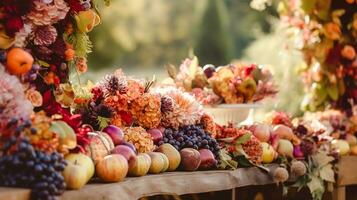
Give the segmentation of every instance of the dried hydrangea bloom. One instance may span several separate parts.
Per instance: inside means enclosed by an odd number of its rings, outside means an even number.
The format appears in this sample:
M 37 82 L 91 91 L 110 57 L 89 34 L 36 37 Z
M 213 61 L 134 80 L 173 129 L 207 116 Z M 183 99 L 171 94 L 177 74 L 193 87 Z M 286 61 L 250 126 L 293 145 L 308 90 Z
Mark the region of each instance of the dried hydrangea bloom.
M 33 109 L 32 105 L 30 101 L 26 99 L 23 89 L 23 87 L 18 78 L 5 72 L 4 68 L 0 63 L 0 78 L 1 76 L 0 83 L 0 130 L 4 128 L 7 123 L 11 118 L 15 117 L 19 119 L 28 119 L 31 114 Z

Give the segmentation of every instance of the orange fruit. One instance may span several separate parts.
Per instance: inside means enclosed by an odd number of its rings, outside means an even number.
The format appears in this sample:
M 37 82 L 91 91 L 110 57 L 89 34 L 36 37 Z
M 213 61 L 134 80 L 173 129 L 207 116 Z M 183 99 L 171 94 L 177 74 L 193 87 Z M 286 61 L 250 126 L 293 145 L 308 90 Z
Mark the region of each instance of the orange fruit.
M 14 75 L 19 75 L 27 73 L 32 67 L 34 60 L 34 59 L 31 54 L 20 48 L 13 48 L 7 52 L 7 57 L 6 68 L 8 72 Z

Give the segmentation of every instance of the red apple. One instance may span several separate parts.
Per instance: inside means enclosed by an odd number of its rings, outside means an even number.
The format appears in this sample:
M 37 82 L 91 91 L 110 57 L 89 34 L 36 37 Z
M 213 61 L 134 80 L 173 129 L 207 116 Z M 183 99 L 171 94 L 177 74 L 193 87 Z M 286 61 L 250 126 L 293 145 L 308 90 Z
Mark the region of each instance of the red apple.
M 160 127 L 156 128 L 159 129 L 161 133 L 164 133 L 165 129 L 164 127 Z
M 155 144 L 162 140 L 163 139 L 163 135 L 161 131 L 158 129 L 150 129 L 146 131 L 152 136 L 153 140 L 153 141 Z
M 119 145 L 124 145 L 130 147 L 136 154 L 137 152 L 135 146 L 131 143 L 124 141 Z
M 197 170 L 200 165 L 201 161 L 200 152 L 192 148 L 185 148 L 180 151 L 181 159 L 181 168 L 187 171 L 193 171 Z
M 135 160 L 136 154 L 129 146 L 123 145 L 119 145 L 117 146 L 112 150 L 112 154 L 119 154 L 125 157 L 129 164 L 134 160 Z
M 217 163 L 217 161 L 214 156 L 212 152 L 210 150 L 206 149 L 203 149 L 199 150 L 201 162 L 199 168 L 199 169 L 204 170 L 211 169 L 215 167 Z
M 113 141 L 114 145 L 118 145 L 121 144 L 124 139 L 124 134 L 122 130 L 118 127 L 113 125 L 110 125 L 106 127 L 103 130 L 103 132 L 107 133 L 111 138 Z

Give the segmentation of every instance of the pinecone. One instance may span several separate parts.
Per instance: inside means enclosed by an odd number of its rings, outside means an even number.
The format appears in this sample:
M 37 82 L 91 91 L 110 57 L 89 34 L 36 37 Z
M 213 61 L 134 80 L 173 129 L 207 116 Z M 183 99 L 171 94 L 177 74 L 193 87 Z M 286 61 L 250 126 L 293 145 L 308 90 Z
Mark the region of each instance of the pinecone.
M 66 15 L 70 8 L 68 7 L 67 3 L 63 0 L 53 0 L 53 2 L 49 4 L 46 3 L 42 1 L 34 1 L 33 4 L 34 4 L 33 8 L 29 14 L 27 16 L 28 19 L 34 24 L 38 26 L 42 26 L 51 25 L 65 18 Z
M 161 110 L 163 113 L 168 112 L 172 112 L 174 108 L 174 102 L 172 98 L 170 96 L 166 95 L 164 96 L 162 96 L 161 99 Z
M 256 137 L 252 135 L 250 140 L 249 140 L 242 145 L 244 152 L 249 156 L 249 160 L 256 164 L 260 164 L 262 161 L 262 157 L 263 149 L 261 143 Z
M 42 45 L 47 46 L 55 42 L 56 41 L 57 33 L 56 28 L 50 25 L 46 26 L 38 26 L 34 33 L 34 40 L 33 40 L 35 45 Z
M 124 129 L 123 127 L 124 137 L 125 141 L 132 143 L 135 147 L 138 153 L 145 153 L 153 151 L 155 147 L 152 139 L 151 135 L 145 131 L 146 130 L 141 127 L 125 127 Z
M 200 120 L 203 114 L 203 108 L 199 102 L 195 100 L 195 98 L 187 93 L 181 91 L 175 88 L 167 88 L 157 91 L 163 96 L 167 95 L 173 99 L 174 105 L 172 112 L 167 112 L 163 113 L 161 122 L 164 127 L 167 127 L 177 129 L 182 126 L 185 126 L 197 124 Z
M 147 129 L 156 128 L 160 124 L 161 118 L 161 100 L 159 95 L 149 93 L 145 93 L 142 96 L 134 100 L 130 105 L 130 111 L 134 118 L 138 124 L 139 125 Z
M 215 123 L 213 118 L 210 114 L 206 113 L 204 113 L 202 117 L 200 122 L 202 125 L 205 131 L 209 133 L 212 136 L 210 137 L 216 138 L 217 134 L 217 128 L 216 123 Z
M 126 80 L 117 77 L 113 75 L 112 75 L 105 77 L 105 83 L 104 85 L 107 92 L 108 93 L 111 95 L 113 95 L 117 94 L 117 91 L 120 94 L 125 94 L 128 90 L 128 85 L 126 81 Z

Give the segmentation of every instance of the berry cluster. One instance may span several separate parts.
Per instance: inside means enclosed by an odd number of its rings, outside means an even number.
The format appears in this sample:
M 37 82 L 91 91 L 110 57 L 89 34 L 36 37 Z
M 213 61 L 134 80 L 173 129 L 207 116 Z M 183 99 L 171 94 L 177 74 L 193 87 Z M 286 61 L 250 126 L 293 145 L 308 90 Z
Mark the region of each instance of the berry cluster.
M 55 196 L 62 194 L 66 187 L 63 176 L 61 174 L 66 165 L 62 155 L 56 152 L 50 153 L 52 154 L 42 152 L 33 148 L 28 139 L 21 137 L 17 138 L 13 136 L 6 139 L 2 144 L 1 149 L 2 155 L 0 158 L 0 185 L 4 186 L 32 188 L 31 199 L 56 199 Z
M 165 129 L 164 134 L 163 140 L 158 142 L 158 146 L 164 143 L 168 143 L 172 145 L 178 150 L 180 150 L 184 148 L 193 148 L 197 150 L 202 149 L 209 149 L 215 156 L 217 159 L 219 156 L 219 149 L 220 151 L 219 145 L 215 139 L 211 137 L 209 133 L 205 132 L 202 127 L 195 125 L 190 125 L 182 128 L 178 130 L 170 129 Z

